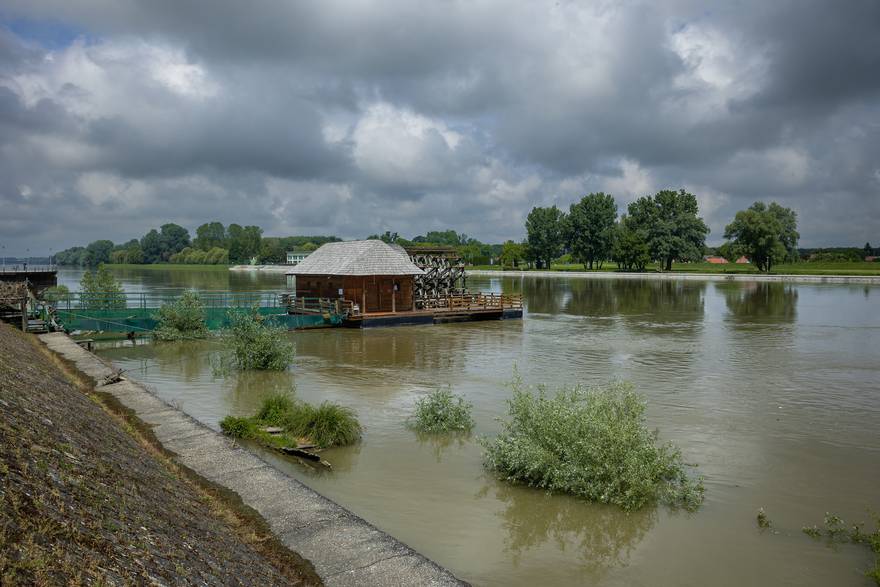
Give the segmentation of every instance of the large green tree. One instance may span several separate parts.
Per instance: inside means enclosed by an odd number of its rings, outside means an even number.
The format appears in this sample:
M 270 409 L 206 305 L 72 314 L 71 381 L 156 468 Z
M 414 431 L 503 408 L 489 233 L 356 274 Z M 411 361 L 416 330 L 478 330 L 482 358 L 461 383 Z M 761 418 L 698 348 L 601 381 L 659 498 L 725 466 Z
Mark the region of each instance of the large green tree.
M 624 213 L 616 225 L 612 250 L 612 256 L 619 268 L 625 271 L 643 271 L 651 258 L 647 241 L 646 230 L 638 228 L 635 223 Z
M 109 240 L 98 240 L 91 243 L 86 247 L 83 259 L 83 264 L 92 267 L 97 266 L 101 264 L 110 262 L 110 255 L 114 248 L 114 243 Z
M 509 240 L 504 243 L 499 257 L 502 267 L 506 266 L 517 267 L 525 258 L 525 246 L 526 245 Z
M 242 227 L 237 224 L 230 224 L 228 228 L 229 244 L 229 261 L 235 263 L 249 263 L 253 257 L 259 257 L 262 235 L 262 229 L 256 226 L 250 226 Z
M 593 269 L 594 262 L 601 268 L 601 263 L 611 257 L 617 211 L 617 205 L 611 195 L 600 192 L 586 195 L 578 202 L 571 205 L 565 224 L 565 236 L 568 247 L 573 257 L 589 269 Z
M 190 245 L 190 235 L 186 229 L 174 223 L 166 223 L 160 227 L 161 253 L 163 262 L 169 260 L 172 255 L 181 251 Z
M 724 237 L 732 241 L 733 250 L 748 257 L 751 262 L 761 271 L 770 271 L 773 265 L 797 255 L 797 242 L 800 236 L 796 229 L 797 225 L 796 214 L 793 210 L 781 206 L 774 202 L 768 206 L 763 202 L 756 202 L 746 210 L 737 212 L 735 218 L 725 229 Z
M 563 226 L 565 214 L 555 206 L 549 207 L 534 207 L 528 215 L 526 222 L 528 253 L 541 266 L 549 269 L 552 261 L 562 254 L 564 242 Z
M 196 237 L 193 241 L 193 246 L 204 251 L 208 251 L 214 247 L 227 248 L 227 236 L 225 228 L 221 222 L 213 221 L 214 222 L 205 223 L 199 226 L 196 230 Z
M 702 258 L 705 247 L 705 239 L 710 230 L 699 215 L 698 203 L 695 196 L 682 189 L 677 192 L 672 190 L 663 190 L 652 196 L 646 196 L 630 204 L 628 208 L 631 228 L 638 230 L 644 235 L 652 258 L 660 262 L 667 271 L 671 270 L 673 260 L 698 260 Z

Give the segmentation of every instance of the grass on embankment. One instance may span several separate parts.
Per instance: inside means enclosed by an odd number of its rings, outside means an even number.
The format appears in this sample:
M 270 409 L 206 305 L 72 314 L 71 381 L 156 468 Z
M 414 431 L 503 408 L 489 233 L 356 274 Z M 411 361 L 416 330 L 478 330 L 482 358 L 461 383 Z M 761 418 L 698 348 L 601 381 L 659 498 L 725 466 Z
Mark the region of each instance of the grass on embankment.
M 220 584 L 231 580 L 245 584 L 299 585 L 319 582 L 310 566 L 281 545 L 262 520 L 218 487 L 199 479 L 168 457 L 143 425 L 105 394 L 95 391 L 85 378 L 44 348 L 36 339 L 0 323 L 0 585 L 113 584 L 163 583 L 171 585 Z
M 774 275 L 830 275 L 853 276 L 880 276 L 880 263 L 872 262 L 801 262 L 803 263 L 781 264 L 773 267 L 772 271 L 765 274 Z M 674 263 L 672 273 L 727 274 L 761 274 L 756 267 L 750 264 L 714 264 L 702 263 Z M 581 272 L 588 271 L 582 264 L 553 264 L 550 271 L 565 272 Z M 612 262 L 605 262 L 600 270 L 593 268 L 592 272 L 618 272 L 618 266 Z M 501 270 L 500 265 L 481 265 L 466 267 L 473 270 Z M 646 268 L 645 273 L 656 272 L 660 270 L 658 264 L 649 264 Z M 504 270 L 513 271 L 528 270 L 520 268 L 515 269 L 508 267 Z M 539 271 L 533 268 L 529 271 Z

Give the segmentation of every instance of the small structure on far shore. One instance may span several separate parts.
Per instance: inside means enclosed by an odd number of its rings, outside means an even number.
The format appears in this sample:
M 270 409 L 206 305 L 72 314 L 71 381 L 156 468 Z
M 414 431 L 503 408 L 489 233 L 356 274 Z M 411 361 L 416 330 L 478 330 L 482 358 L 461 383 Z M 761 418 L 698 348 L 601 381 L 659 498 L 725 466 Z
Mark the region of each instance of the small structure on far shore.
M 301 249 L 296 249 L 292 251 L 287 251 L 286 256 L 286 264 L 293 266 L 297 265 L 306 259 L 310 255 L 312 251 Z

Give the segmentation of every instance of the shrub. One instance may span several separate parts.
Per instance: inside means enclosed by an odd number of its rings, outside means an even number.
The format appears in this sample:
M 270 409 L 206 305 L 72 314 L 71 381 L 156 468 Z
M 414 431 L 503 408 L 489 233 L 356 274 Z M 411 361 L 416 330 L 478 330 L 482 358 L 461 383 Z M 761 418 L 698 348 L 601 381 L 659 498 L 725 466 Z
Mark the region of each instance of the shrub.
M 158 311 L 155 317 L 158 321 L 158 325 L 154 331 L 154 336 L 161 340 L 178 340 L 188 338 L 205 338 L 208 334 L 204 304 L 196 292 L 187 291 L 179 298 L 173 302 L 164 304 Z
M 362 430 L 353 410 L 330 402 L 323 402 L 319 407 L 313 408 L 307 404 L 299 404 L 306 407 L 304 411 L 309 417 L 300 419 L 304 424 L 300 429 L 292 432 L 309 439 L 315 444 L 321 447 L 351 445 L 360 439 Z
M 60 301 L 65 300 L 68 298 L 70 292 L 68 287 L 64 285 L 55 285 L 57 286 L 52 286 L 46 289 L 43 295 L 45 300 L 51 303 L 56 303 Z
M 578 386 L 572 389 L 562 389 L 551 397 L 542 385 L 535 393 L 516 378 L 512 384 L 514 396 L 508 401 L 510 420 L 504 421 L 502 431 L 495 439 L 485 441 L 485 465 L 510 481 L 549 490 L 568 493 L 594 501 L 617 505 L 626 510 L 634 510 L 656 501 L 693 510 L 703 501 L 702 480 L 691 481 L 686 474 L 680 451 L 671 444 L 657 444 L 657 432 L 651 432 L 645 425 L 645 403 L 629 384 L 615 383 L 603 388 L 587 389 Z
M 292 361 L 295 355 L 295 349 L 293 343 L 287 339 L 287 333 L 284 328 L 270 325 L 264 319 L 254 312 L 239 312 L 229 313 L 230 328 L 226 331 L 226 338 L 232 348 L 232 355 L 235 366 L 242 370 L 256 369 L 265 370 L 285 370 Z
M 254 437 L 255 427 L 250 419 L 231 416 L 226 416 L 220 423 L 221 430 L 226 434 L 235 438 L 248 439 Z
M 472 405 L 466 402 L 462 396 L 455 395 L 449 390 L 442 390 L 438 389 L 417 401 L 415 411 L 408 421 L 408 425 L 419 432 L 428 433 L 439 433 L 455 431 L 468 431 L 472 429 L 474 424 L 471 414 Z
M 80 282 L 81 290 L 80 300 L 82 308 L 95 309 L 113 309 L 126 308 L 127 302 L 122 286 L 104 265 L 100 264 L 96 272 L 86 271 L 83 275 Z

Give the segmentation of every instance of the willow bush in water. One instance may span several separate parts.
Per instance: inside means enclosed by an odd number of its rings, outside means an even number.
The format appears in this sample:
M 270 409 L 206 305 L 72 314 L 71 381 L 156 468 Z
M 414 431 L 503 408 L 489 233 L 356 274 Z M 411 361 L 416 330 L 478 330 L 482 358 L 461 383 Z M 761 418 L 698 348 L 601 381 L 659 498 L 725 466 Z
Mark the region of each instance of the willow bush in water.
M 503 422 L 502 431 L 496 438 L 484 441 L 486 466 L 510 481 L 557 492 L 564 492 L 598 502 L 617 505 L 626 510 L 634 510 L 651 503 L 664 503 L 693 510 L 703 502 L 703 480 L 691 480 L 686 473 L 680 451 L 670 443 L 658 444 L 657 432 L 647 429 L 644 415 L 646 404 L 628 383 L 613 383 L 606 387 L 589 389 L 579 386 L 549 394 L 543 385 L 532 391 L 517 376 L 512 383 L 513 397 L 508 401 L 510 419 Z
M 228 318 L 231 325 L 224 332 L 224 337 L 231 348 L 231 365 L 240 370 L 285 370 L 295 357 L 295 346 L 287 337 L 286 328 L 272 325 L 256 312 L 230 311 Z M 228 366 L 228 361 L 221 361 L 221 372 Z
M 205 338 L 208 334 L 206 322 L 206 313 L 204 305 L 198 294 L 192 291 L 187 291 L 179 298 L 173 302 L 163 304 L 155 316 L 159 323 L 154 331 L 154 336 L 160 340 L 177 340 L 197 338 Z
M 408 426 L 422 433 L 467 432 L 473 428 L 474 423 L 471 415 L 472 407 L 462 396 L 455 395 L 449 390 L 438 389 L 427 396 L 418 400 L 413 414 L 408 421 Z

